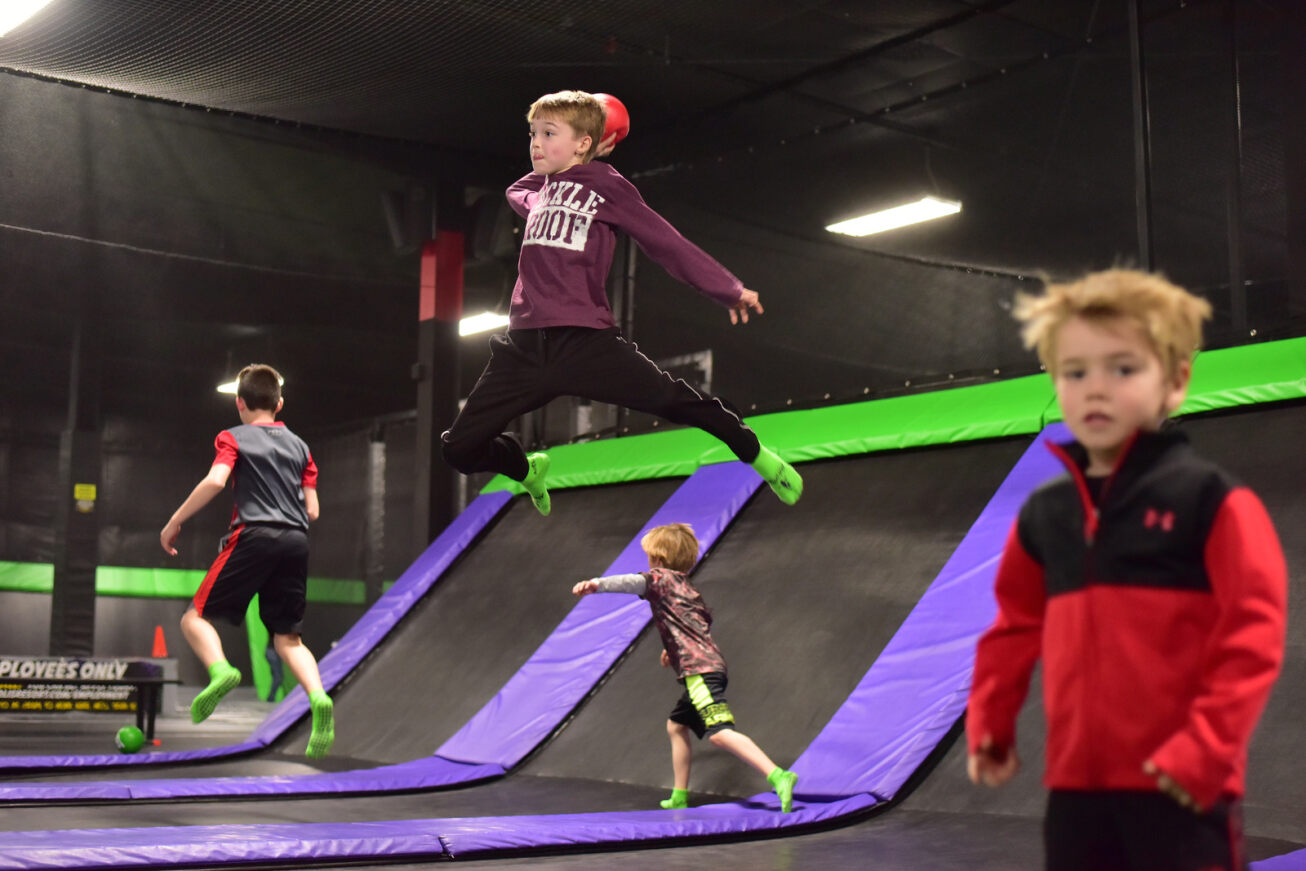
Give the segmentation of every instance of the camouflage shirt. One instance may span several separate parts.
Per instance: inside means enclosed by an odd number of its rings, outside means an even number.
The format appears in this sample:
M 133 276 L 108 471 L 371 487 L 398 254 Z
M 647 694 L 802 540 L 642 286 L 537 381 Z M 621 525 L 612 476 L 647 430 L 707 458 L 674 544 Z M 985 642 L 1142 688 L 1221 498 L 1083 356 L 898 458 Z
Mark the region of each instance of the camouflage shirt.
M 605 592 L 625 592 L 637 595 L 649 602 L 654 621 L 671 664 L 678 678 L 713 672 L 726 673 L 726 661 L 710 634 L 711 612 L 696 589 L 684 573 L 662 568 L 655 568 L 638 574 L 612 576 L 599 579 L 599 590 Z

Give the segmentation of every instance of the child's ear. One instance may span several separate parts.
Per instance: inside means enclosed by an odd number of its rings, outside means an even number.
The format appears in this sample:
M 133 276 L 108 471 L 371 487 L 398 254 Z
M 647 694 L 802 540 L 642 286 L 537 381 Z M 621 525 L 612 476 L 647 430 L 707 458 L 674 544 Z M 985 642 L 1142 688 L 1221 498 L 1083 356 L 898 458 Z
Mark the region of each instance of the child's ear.
M 1174 413 L 1183 403 L 1190 383 L 1192 371 L 1192 365 L 1190 360 L 1183 360 L 1177 364 L 1174 374 L 1168 379 L 1165 406 L 1167 416 Z

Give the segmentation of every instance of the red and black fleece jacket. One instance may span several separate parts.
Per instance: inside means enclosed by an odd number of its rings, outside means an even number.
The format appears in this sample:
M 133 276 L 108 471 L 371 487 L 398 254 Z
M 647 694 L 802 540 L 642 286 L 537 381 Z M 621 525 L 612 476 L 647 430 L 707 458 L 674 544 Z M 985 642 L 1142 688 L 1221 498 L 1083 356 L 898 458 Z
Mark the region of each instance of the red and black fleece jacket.
M 1182 432 L 1139 432 L 1102 486 L 1095 509 L 1083 471 L 1088 459 L 1079 444 L 1050 445 L 1069 472 L 1039 487 L 1024 504 L 1007 542 L 996 577 L 997 619 L 979 641 L 966 725 L 971 753 L 990 735 L 999 755 L 1015 744 L 1015 724 L 1036 662 L 1042 657 L 1047 734 L 1045 783 L 1049 788 L 1073 790 L 1155 790 L 1155 777 L 1143 772 L 1149 759 L 1206 808 L 1221 796 L 1242 796 L 1249 740 L 1283 662 L 1286 617 L 1286 565 L 1277 537 L 1260 499 L 1213 464 L 1195 456 Z

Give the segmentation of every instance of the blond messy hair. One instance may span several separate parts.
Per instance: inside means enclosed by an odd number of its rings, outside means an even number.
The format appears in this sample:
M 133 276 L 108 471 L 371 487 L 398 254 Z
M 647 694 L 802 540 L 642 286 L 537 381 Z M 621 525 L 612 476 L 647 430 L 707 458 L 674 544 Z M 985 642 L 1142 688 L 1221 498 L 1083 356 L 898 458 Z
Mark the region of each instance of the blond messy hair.
M 1040 296 L 1017 294 L 1014 316 L 1023 324 L 1022 335 L 1025 346 L 1036 350 L 1040 360 L 1051 375 L 1056 376 L 1056 339 L 1061 327 L 1076 317 L 1095 322 L 1121 319 L 1138 326 L 1160 359 L 1167 377 L 1175 378 L 1182 363 L 1191 361 L 1201 344 L 1202 322 L 1212 316 L 1211 304 L 1157 275 L 1130 269 L 1117 268 L 1090 274 L 1072 283 L 1048 283 Z
M 579 136 L 591 136 L 591 145 L 581 159 L 584 164 L 593 159 L 603 135 L 605 124 L 605 113 L 601 103 L 589 93 L 575 90 L 566 90 L 542 96 L 531 105 L 526 116 L 528 123 L 544 117 L 569 124 Z
M 700 545 L 691 526 L 684 523 L 674 523 L 653 528 L 641 538 L 641 546 L 647 555 L 651 564 L 656 564 L 675 571 L 688 572 L 694 565 L 698 557 Z

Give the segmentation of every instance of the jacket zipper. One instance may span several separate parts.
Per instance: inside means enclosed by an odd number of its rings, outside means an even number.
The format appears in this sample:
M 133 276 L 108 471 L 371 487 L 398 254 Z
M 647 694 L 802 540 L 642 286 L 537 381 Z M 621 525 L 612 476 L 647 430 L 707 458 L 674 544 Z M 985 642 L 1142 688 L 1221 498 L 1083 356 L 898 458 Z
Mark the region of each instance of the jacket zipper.
M 1049 448 L 1067 468 L 1076 486 L 1085 518 L 1083 531 L 1085 546 L 1084 566 L 1085 580 L 1085 596 L 1090 582 L 1096 578 L 1096 541 L 1102 513 L 1109 490 L 1138 437 L 1136 431 L 1125 444 L 1111 471 L 1104 481 L 1099 492 L 1097 505 L 1093 504 L 1084 472 L 1065 449 L 1056 443 L 1048 442 Z M 1086 670 L 1088 678 L 1084 683 L 1085 696 L 1091 696 L 1098 683 L 1098 660 L 1090 654 Z M 1089 638 L 1098 637 L 1092 608 L 1084 608 Z M 1088 750 L 1087 773 L 1099 770 L 1095 759 L 1091 758 L 1094 752 L 1090 741 Z M 1094 699 L 1085 697 L 1082 701 L 1084 705 L 1082 709 L 1088 711 L 1095 710 Z

